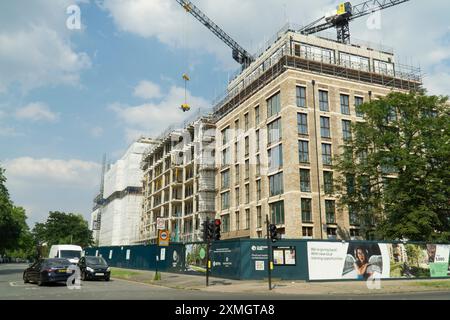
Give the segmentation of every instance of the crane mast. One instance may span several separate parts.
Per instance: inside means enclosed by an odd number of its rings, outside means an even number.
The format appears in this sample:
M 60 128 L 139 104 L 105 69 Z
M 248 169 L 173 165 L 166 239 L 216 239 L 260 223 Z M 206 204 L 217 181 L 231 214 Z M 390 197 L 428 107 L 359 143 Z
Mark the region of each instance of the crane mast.
M 254 60 L 254 57 L 241 46 L 216 24 L 210 19 L 197 7 L 190 1 L 186 0 L 176 0 L 186 11 L 192 15 L 221 40 L 226 44 L 232 49 L 232 55 L 233 59 L 242 65 L 242 69 L 246 69 Z

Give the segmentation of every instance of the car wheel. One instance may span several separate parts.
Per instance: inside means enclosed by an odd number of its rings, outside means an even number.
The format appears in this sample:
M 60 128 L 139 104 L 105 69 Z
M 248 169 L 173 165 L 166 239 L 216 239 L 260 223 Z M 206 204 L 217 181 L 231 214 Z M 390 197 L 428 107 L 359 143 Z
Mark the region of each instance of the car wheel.
M 44 283 L 40 277 L 37 283 L 38 286 L 43 286 Z
M 81 272 L 81 279 L 82 281 L 86 281 L 87 277 L 86 279 L 86 273 L 85 272 Z
M 110 277 L 106 277 L 105 280 L 106 281 L 110 281 Z
M 23 276 L 24 283 L 29 283 L 28 277 L 25 273 Z

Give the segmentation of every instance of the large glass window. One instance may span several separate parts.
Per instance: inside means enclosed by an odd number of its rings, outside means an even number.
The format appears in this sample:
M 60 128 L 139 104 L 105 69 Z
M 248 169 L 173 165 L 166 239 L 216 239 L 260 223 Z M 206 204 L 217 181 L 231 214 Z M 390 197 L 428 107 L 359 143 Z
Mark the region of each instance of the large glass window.
M 280 144 L 268 150 L 268 152 L 269 170 L 276 170 L 282 167 L 283 165 L 282 146 L 281 144 Z
M 319 105 L 320 111 L 328 112 L 329 110 L 328 93 L 327 91 L 319 90 Z
M 309 145 L 308 141 L 305 141 L 301 140 L 298 142 L 299 156 L 299 162 L 302 163 L 309 163 Z
M 322 156 L 323 164 L 326 165 L 332 165 L 332 157 L 331 144 L 324 144 L 326 143 L 322 144 Z
M 360 106 L 364 103 L 364 99 L 361 97 L 355 97 L 355 108 L 357 117 L 363 117 L 364 114 L 363 113 L 360 109 Z
M 279 173 L 269 177 L 269 182 L 270 196 L 272 196 L 279 195 L 283 193 L 283 173 L 281 172 Z
M 268 144 L 269 144 L 280 141 L 280 140 L 282 137 L 281 119 L 279 119 L 267 125 L 268 131 Z
M 341 109 L 341 113 L 345 115 L 350 115 L 349 98 L 349 96 L 347 95 L 341 94 L 340 97 Z
M 281 107 L 280 102 L 280 93 L 277 94 L 267 100 L 267 110 L 268 108 L 267 116 L 268 118 L 280 112 Z
M 351 121 L 347 120 L 342 120 L 343 139 L 344 141 L 348 141 L 351 140 L 352 136 L 351 127 Z
M 261 199 L 261 180 L 257 180 L 256 183 L 257 199 L 257 201 L 260 201 Z
M 222 139 L 222 145 L 225 146 L 228 142 L 229 140 L 230 128 L 228 127 L 221 131 Z
M 249 230 L 250 228 L 250 209 L 246 209 L 245 212 L 245 230 Z
M 228 165 L 231 163 L 230 154 L 230 148 L 225 148 L 227 149 L 222 150 L 222 164 L 223 166 Z
M 333 200 L 326 200 L 325 202 L 326 220 L 328 224 L 332 224 L 336 223 L 335 214 L 335 201 Z
M 250 171 L 249 173 L 250 169 L 249 160 L 246 160 L 245 163 L 245 179 L 249 179 L 249 175 Z
M 250 200 L 250 188 L 249 184 L 246 184 L 245 187 L 245 203 L 248 204 L 249 204 Z
M 310 177 L 310 170 L 306 169 L 300 169 L 300 186 L 301 192 L 311 192 Z
M 326 194 L 332 194 L 333 192 L 333 172 L 331 171 L 324 171 L 324 190 Z
M 222 210 L 224 210 L 229 209 L 230 205 L 229 200 L 230 191 L 221 194 L 221 206 Z
M 321 137 L 324 138 L 331 138 L 330 127 L 330 118 L 328 117 L 320 117 L 321 133 Z
M 224 189 L 229 188 L 230 182 L 230 170 L 226 170 L 221 173 L 221 188 Z
M 308 129 L 307 114 L 299 113 L 297 117 L 298 129 L 298 133 L 304 135 L 308 135 Z
M 277 225 L 284 224 L 284 201 L 278 201 L 280 202 L 271 203 L 270 205 L 271 217 L 271 221 L 272 223 Z
M 261 228 L 262 226 L 262 215 L 261 206 L 258 206 L 257 209 L 257 228 Z
M 249 154 L 249 137 L 247 137 L 249 136 L 245 137 L 245 156 L 247 157 Z
M 235 205 L 236 207 L 240 205 L 240 188 L 235 188 Z
M 258 105 L 255 109 L 255 127 L 259 125 L 260 121 L 260 108 Z
M 245 132 L 247 132 L 249 128 L 249 115 L 247 112 L 244 116 L 244 122 L 245 128 Z
M 222 231 L 225 233 L 230 231 L 230 215 L 228 214 L 221 216 L 222 224 Z
M 312 200 L 310 199 L 301 198 L 301 206 L 302 222 L 312 222 L 312 213 L 311 204 Z
M 307 88 L 298 86 L 297 85 L 296 90 L 297 106 L 300 107 L 306 107 L 306 89 Z

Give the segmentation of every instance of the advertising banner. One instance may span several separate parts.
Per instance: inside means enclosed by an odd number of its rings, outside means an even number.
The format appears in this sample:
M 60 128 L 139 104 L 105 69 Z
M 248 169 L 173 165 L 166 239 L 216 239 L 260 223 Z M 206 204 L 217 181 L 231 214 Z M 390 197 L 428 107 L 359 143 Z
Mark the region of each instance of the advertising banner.
M 309 275 L 309 280 L 338 280 L 345 279 L 366 280 L 371 277 L 384 278 L 418 278 L 445 277 L 449 276 L 449 261 L 450 245 L 391 244 L 382 243 L 354 242 L 350 243 L 344 242 L 313 242 L 308 242 L 307 248 Z

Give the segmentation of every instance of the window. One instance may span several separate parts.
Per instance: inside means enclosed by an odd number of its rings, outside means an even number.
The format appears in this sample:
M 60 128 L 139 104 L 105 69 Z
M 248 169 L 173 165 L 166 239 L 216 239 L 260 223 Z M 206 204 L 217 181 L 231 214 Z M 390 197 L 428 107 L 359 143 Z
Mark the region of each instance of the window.
M 310 170 L 306 169 L 300 169 L 300 188 L 301 192 L 311 192 L 310 181 Z
M 257 180 L 256 183 L 257 197 L 257 201 L 261 200 L 261 180 Z
M 240 204 L 240 190 L 239 188 L 235 188 L 235 203 L 236 201 L 235 205 L 237 208 Z
M 312 200 L 310 199 L 301 199 L 301 206 L 302 222 L 312 222 L 312 211 L 311 206 Z
M 296 90 L 297 106 L 305 108 L 306 106 L 306 89 L 307 88 L 298 86 L 297 85 Z
M 245 212 L 245 230 L 249 230 L 250 228 L 250 209 L 246 209 Z
M 229 131 L 230 133 L 229 127 L 221 131 L 222 139 L 222 145 L 224 146 L 228 143 L 229 139 Z
M 245 132 L 247 132 L 249 128 L 249 115 L 247 112 L 244 116 Z
M 343 139 L 344 141 L 348 141 L 351 140 L 352 136 L 351 127 L 351 121 L 347 120 L 342 120 Z
M 332 163 L 332 157 L 331 144 L 322 144 L 322 156 L 323 164 L 326 165 L 331 165 Z
M 297 117 L 298 129 L 298 133 L 304 135 L 308 135 L 308 129 L 307 114 L 299 113 Z
M 259 206 L 255 209 L 257 209 L 257 228 L 261 228 L 262 226 L 262 214 L 261 207 Z
M 301 140 L 298 142 L 299 162 L 302 163 L 309 163 L 309 145 L 308 141 L 305 141 Z
M 248 204 L 249 204 L 250 200 L 250 188 L 249 184 L 246 184 L 245 187 L 245 203 Z
M 235 183 L 238 184 L 240 179 L 240 166 L 238 163 L 235 167 Z
M 319 105 L 320 111 L 328 112 L 329 110 L 328 96 L 328 92 L 327 91 L 319 90 Z
M 249 160 L 246 160 L 245 163 L 245 179 L 249 179 L 249 171 L 250 169 Z
M 249 137 L 247 137 L 249 136 L 245 137 L 245 156 L 247 157 L 249 154 Z
M 269 177 L 269 181 L 270 195 L 271 196 L 279 195 L 283 193 L 283 173 L 281 172 L 279 173 Z
M 346 184 L 347 192 L 350 196 L 351 195 L 355 193 L 355 177 L 352 175 L 346 175 Z
M 355 108 L 357 117 L 363 117 L 364 114 L 363 113 L 360 109 L 360 106 L 364 103 L 364 99 L 361 97 L 355 97 Z
M 228 214 L 221 216 L 222 224 L 222 231 L 225 233 L 230 231 L 230 215 Z
M 230 151 L 229 153 L 230 148 L 227 148 L 222 151 L 222 164 L 223 166 L 228 165 L 229 165 L 231 161 L 230 160 Z
M 271 218 L 272 223 L 276 224 L 277 225 L 284 224 L 284 201 L 277 201 L 279 202 L 272 203 L 270 204 Z
M 346 115 L 350 115 L 349 98 L 349 97 L 350 96 L 341 94 L 340 96 L 341 112 L 342 114 Z
M 240 213 L 241 212 L 237 211 L 235 213 L 235 220 L 236 230 L 240 230 Z
M 308 239 L 312 239 L 313 237 L 313 227 L 304 227 L 303 226 L 302 231 L 303 238 Z
M 335 214 L 335 201 L 333 200 L 325 200 L 325 204 L 326 220 L 328 224 L 334 224 L 336 223 Z
M 236 136 L 238 135 L 239 127 L 239 119 L 236 119 L 235 122 L 235 132 Z
M 235 142 L 235 162 L 236 164 L 239 160 L 239 143 L 237 142 Z
M 261 168 L 260 159 L 260 155 L 257 155 L 256 158 L 256 176 L 260 176 L 261 174 Z
M 269 170 L 277 170 L 281 168 L 282 168 L 283 164 L 282 149 L 282 145 L 280 144 L 268 150 L 268 152 Z
M 260 121 L 260 108 L 258 105 L 255 109 L 255 127 L 259 125 Z
M 279 119 L 275 121 L 269 124 L 268 123 L 267 129 L 268 127 L 268 144 L 272 144 L 272 143 L 280 141 L 282 137 L 281 124 L 281 119 Z
M 267 100 L 267 106 L 268 110 L 267 115 L 268 118 L 280 112 L 281 107 L 280 104 L 280 93 L 277 94 Z
M 221 194 L 221 206 L 222 210 L 224 210 L 229 209 L 230 205 L 229 200 L 230 191 Z
M 333 172 L 329 171 L 324 171 L 324 190 L 326 194 L 332 194 L 333 192 Z
M 353 205 L 349 205 L 348 207 L 349 215 L 349 219 L 350 225 L 358 225 L 360 224 L 359 220 L 359 216 Z
M 229 188 L 229 184 L 230 180 L 229 178 L 230 170 L 226 170 L 221 173 L 221 188 L 224 189 Z
M 327 235 L 328 239 L 336 239 L 337 237 L 337 229 L 335 228 L 327 228 Z
M 256 152 L 259 152 L 260 148 L 260 130 L 256 130 Z
M 396 111 L 394 107 L 390 107 L 389 110 L 387 118 L 387 123 L 391 123 L 397 121 L 397 115 Z
M 324 138 L 331 138 L 330 129 L 330 118 L 326 117 L 320 117 L 321 133 L 321 137 Z

